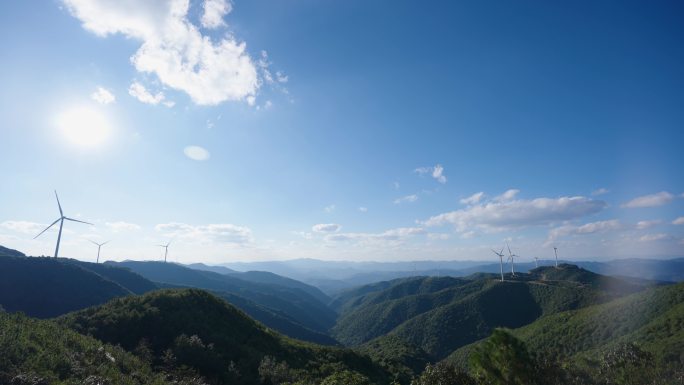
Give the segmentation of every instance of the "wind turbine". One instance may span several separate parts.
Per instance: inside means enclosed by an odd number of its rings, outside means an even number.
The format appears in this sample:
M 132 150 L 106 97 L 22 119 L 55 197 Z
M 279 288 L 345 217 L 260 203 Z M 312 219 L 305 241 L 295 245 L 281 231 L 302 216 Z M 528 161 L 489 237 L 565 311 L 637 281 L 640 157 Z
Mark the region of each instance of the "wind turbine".
M 503 255 L 504 257 L 503 251 L 504 249 L 502 248 L 500 252 L 496 252 L 493 248 L 492 250 L 500 259 L 500 269 L 501 279 L 502 283 L 504 281 L 503 268 Z
M 67 217 L 63 213 L 59 199 L 55 189 L 55 196 L 57 201 L 60 214 L 60 217 L 51 224 L 40 233 L 33 238 L 35 239 L 41 235 L 50 228 L 58 222 L 60 223 L 57 241 L 54 257 L 57 258 L 58 256 L 59 249 L 63 226 L 64 220 L 67 220 L 86 224 L 93 225 L 92 223 L 82 221 Z
M 101 247 L 106 244 L 110 242 L 111 241 L 107 241 L 102 243 L 98 243 L 94 241 L 91 240 L 90 242 L 98 246 L 97 258 L 97 262 L 95 263 L 99 263 L 100 251 Z
M 514 255 L 511 251 L 510 247 L 507 242 L 508 253 L 509 251 L 509 256 L 508 260 L 512 261 L 511 262 L 511 268 L 512 276 L 515 276 L 514 267 L 514 257 L 517 257 L 517 255 Z
M 557 250 L 558 248 L 556 247 L 552 247 L 554 248 L 555 258 L 555 267 L 558 268 L 558 261 Z
M 536 257 L 532 257 L 535 259 L 535 266 L 536 268 L 540 267 L 538 265 L 538 260 L 539 258 L 535 256 Z
M 167 261 L 168 248 L 171 242 L 170 240 L 166 245 L 157 245 L 157 246 L 165 248 L 164 258 L 165 264 Z

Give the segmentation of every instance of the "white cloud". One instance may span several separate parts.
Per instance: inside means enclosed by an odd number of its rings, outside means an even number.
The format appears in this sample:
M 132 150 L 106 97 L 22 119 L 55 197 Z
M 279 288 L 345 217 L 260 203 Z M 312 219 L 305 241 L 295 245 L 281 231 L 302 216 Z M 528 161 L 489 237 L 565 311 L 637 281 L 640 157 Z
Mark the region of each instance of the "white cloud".
M 147 104 L 156 105 L 165 100 L 165 96 L 163 92 L 159 92 L 154 95 L 147 90 L 145 86 L 144 86 L 138 82 L 133 82 L 129 87 L 128 91 L 129 95 L 133 96 L 141 102 Z
M 429 239 L 434 240 L 448 240 L 450 237 L 450 235 L 445 233 L 429 233 L 428 236 Z
M 26 234 L 37 235 L 41 231 L 49 225 L 32 222 L 26 221 L 5 221 L 0 223 L 0 227 L 8 230 L 20 233 Z
M 566 225 L 552 229 L 549 233 L 546 245 L 549 245 L 557 239 L 570 235 L 585 235 L 597 233 L 601 233 L 620 229 L 622 226 L 620 222 L 614 219 L 615 220 L 610 220 L 593 222 L 580 225 Z
M 289 81 L 289 77 L 282 72 L 281 71 L 277 71 L 276 74 L 276 80 L 280 83 L 286 83 Z
M 183 151 L 185 155 L 189 158 L 193 160 L 200 161 L 204 161 L 210 158 L 210 154 L 209 151 L 202 147 L 192 145 L 194 146 L 189 146 L 185 147 Z
M 432 177 L 438 181 L 440 183 L 445 184 L 447 181 L 447 177 L 443 174 L 444 170 L 442 166 L 439 164 L 434 167 L 432 174 Z
M 622 205 L 622 207 L 629 208 L 636 208 L 655 207 L 664 205 L 670 203 L 674 198 L 673 194 L 664 191 L 657 193 L 638 197 Z
M 599 212 L 608 205 L 604 202 L 580 196 L 572 197 L 548 198 L 538 198 L 530 200 L 506 200 L 516 195 L 518 190 L 510 190 L 493 201 L 478 204 L 462 209 L 434 216 L 423 222 L 427 226 L 440 226 L 449 224 L 453 225 L 458 232 L 472 231 L 477 229 L 489 232 L 538 225 L 547 225 L 557 222 L 576 219 Z
M 297 231 L 293 231 L 292 233 L 301 237 L 307 240 L 309 240 L 313 239 L 314 235 L 313 234 L 309 232 Z
M 393 202 L 394 204 L 409 203 L 414 202 L 418 200 L 418 196 L 415 194 L 411 194 L 413 195 L 409 195 L 395 199 Z
M 317 224 L 312 227 L 312 231 L 319 233 L 331 233 L 339 231 L 341 229 L 341 225 L 337 224 Z
M 494 201 L 504 202 L 509 201 L 515 198 L 520 191 L 517 189 L 509 189 L 502 194 L 494 198 Z
M 443 184 L 447 182 L 447 178 L 444 174 L 444 169 L 442 165 L 438 164 L 433 167 L 420 167 L 415 169 L 414 172 L 423 175 L 430 174 L 434 179 Z
M 258 73 L 252 59 L 246 52 L 246 44 L 227 34 L 216 40 L 202 34 L 198 28 L 188 20 L 189 0 L 151 0 L 147 1 L 127 0 L 63 0 L 70 13 L 80 20 L 86 30 L 103 37 L 113 34 L 121 34 L 131 39 L 140 41 L 141 45 L 130 59 L 137 71 L 154 75 L 166 86 L 187 93 L 197 105 L 215 105 L 225 101 L 236 101 L 255 96 L 260 84 Z M 207 1 L 203 18 L 210 25 L 217 23 L 217 14 L 229 11 L 228 7 L 221 8 L 220 1 Z
M 400 188 L 400 183 L 396 181 L 394 182 L 393 183 L 393 187 L 396 191 L 397 190 Z
M 232 11 L 232 6 L 230 2 L 226 0 L 205 0 L 203 6 L 204 12 L 201 19 L 202 26 L 206 28 L 213 29 L 224 26 L 226 25 L 223 19 L 224 16 Z
M 142 229 L 139 225 L 122 221 L 117 221 L 115 222 L 106 222 L 105 225 L 114 232 L 130 231 L 134 231 Z
M 679 217 L 672 221 L 672 224 L 675 225 L 684 225 L 684 215 L 683 217 Z
M 663 233 L 659 233 L 655 234 L 648 234 L 644 235 L 638 239 L 641 242 L 652 242 L 666 240 L 671 239 L 671 236 L 667 234 Z
M 359 211 L 364 213 L 368 211 L 368 208 L 364 207 L 359 207 L 358 209 Z
M 600 188 L 596 190 L 595 190 L 591 193 L 593 196 L 597 196 L 604 195 L 610 192 L 608 189 L 604 188 Z
M 380 243 L 389 242 L 394 243 L 401 242 L 413 236 L 425 234 L 426 232 L 423 228 L 417 227 L 411 227 L 407 228 L 399 228 L 393 229 L 380 233 L 340 233 L 330 234 L 325 237 L 325 240 L 329 242 L 348 242 L 371 243 Z
M 638 221 L 636 225 L 637 229 L 646 229 L 657 225 L 662 223 L 662 221 L 660 220 L 645 220 L 643 221 Z
M 478 203 L 483 199 L 485 195 L 484 192 L 478 192 L 466 198 L 460 200 L 461 205 L 462 204 L 469 205 L 473 205 Z
M 115 102 L 116 99 L 112 92 L 103 87 L 99 86 L 90 96 L 92 100 L 104 105 L 109 104 Z
M 331 204 L 331 205 L 325 207 L 324 210 L 326 213 L 330 213 L 334 212 L 336 208 L 335 204 Z
M 166 236 L 176 238 L 180 238 L 188 242 L 213 243 L 237 245 L 243 246 L 253 242 L 252 233 L 250 229 L 246 227 L 229 224 L 216 224 L 200 225 L 196 226 L 183 223 L 171 222 L 173 223 L 159 224 L 155 226 L 155 230 L 162 233 Z

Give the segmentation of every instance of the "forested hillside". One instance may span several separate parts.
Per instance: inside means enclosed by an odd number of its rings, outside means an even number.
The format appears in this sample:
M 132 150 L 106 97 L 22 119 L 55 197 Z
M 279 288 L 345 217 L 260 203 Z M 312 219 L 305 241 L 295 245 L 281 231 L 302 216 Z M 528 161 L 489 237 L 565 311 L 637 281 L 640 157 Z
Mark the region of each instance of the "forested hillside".
M 158 291 L 141 296 L 133 296 L 114 300 L 106 304 L 77 312 L 61 317 L 58 322 L 78 332 L 90 335 L 105 342 L 118 345 L 145 358 L 155 366 L 171 360 L 176 367 L 188 366 L 210 382 L 253 384 L 260 383 L 264 377 L 274 384 L 299 379 L 320 380 L 326 377 L 346 370 L 357 373 L 380 383 L 387 383 L 389 374 L 369 359 L 348 349 L 328 348 L 288 339 L 252 320 L 241 311 L 215 296 L 204 291 L 192 289 Z

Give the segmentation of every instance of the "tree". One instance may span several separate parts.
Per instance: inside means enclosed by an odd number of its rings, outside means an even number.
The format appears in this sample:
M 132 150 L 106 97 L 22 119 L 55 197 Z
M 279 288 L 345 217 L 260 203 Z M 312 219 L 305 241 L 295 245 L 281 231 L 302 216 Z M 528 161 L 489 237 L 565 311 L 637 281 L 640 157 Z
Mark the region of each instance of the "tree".
M 523 342 L 518 339 L 505 329 L 497 328 L 483 344 L 477 347 L 470 357 L 470 364 L 476 375 L 486 383 L 494 385 L 529 385 L 535 383 L 535 363 Z
M 329 376 L 324 379 L 321 383 L 321 385 L 372 385 L 368 378 L 356 372 L 345 370 L 340 372 L 336 372 Z
M 440 362 L 434 365 L 428 364 L 420 377 L 418 377 L 412 380 L 411 385 L 475 385 L 476 381 L 466 373 L 457 369 L 452 365 L 444 362 Z

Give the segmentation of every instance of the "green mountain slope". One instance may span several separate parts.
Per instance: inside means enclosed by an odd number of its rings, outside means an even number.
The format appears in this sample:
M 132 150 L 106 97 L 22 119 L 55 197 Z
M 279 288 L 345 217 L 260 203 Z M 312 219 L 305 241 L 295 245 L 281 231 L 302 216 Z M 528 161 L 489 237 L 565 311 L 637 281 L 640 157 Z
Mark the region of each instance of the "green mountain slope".
M 270 367 L 286 368 L 284 375 L 299 379 L 321 378 L 346 368 L 360 373 L 380 383 L 387 382 L 387 373 L 369 359 L 348 349 L 328 348 L 288 339 L 266 328 L 248 317 L 238 309 L 206 291 L 194 289 L 159 290 L 145 295 L 116 299 L 104 305 L 87 309 L 61 317 L 59 321 L 70 328 L 109 343 L 120 345 L 126 350 L 149 351 L 153 362 L 163 361 L 163 357 L 173 356 L 177 365 L 186 365 L 197 371 L 211 382 L 252 384 L 258 383 L 261 374 Z
M 135 294 L 143 294 L 150 291 L 158 289 L 157 285 L 138 274 L 126 268 L 113 266 L 106 264 L 100 264 L 85 262 L 73 259 L 60 259 L 61 261 L 79 266 L 98 274 L 103 277 L 119 284 Z
M 610 349 L 622 343 L 636 343 L 645 350 L 653 353 L 660 363 L 673 363 L 684 367 L 684 324 L 684 282 L 676 285 L 654 288 L 606 303 L 575 310 L 552 314 L 513 331 L 515 335 L 523 340 L 531 350 L 556 359 L 572 359 L 595 358 L 600 356 Z M 481 342 L 459 348 L 446 359 L 463 367 L 469 353 Z
M 239 279 L 232 276 L 211 272 L 191 269 L 187 267 L 171 263 L 126 261 L 126 262 L 115 263 L 107 262 L 117 266 L 127 267 L 146 278 L 155 282 L 206 289 L 213 291 L 231 293 L 247 299 L 267 308 L 283 313 L 303 326 L 316 331 L 324 333 L 334 324 L 336 315 L 332 310 L 312 296 L 300 289 L 270 284 L 251 282 Z
M 510 274 L 503 283 L 490 274 L 482 274 L 473 279 L 439 278 L 422 278 L 398 280 L 382 290 L 370 290 L 367 294 L 349 298 L 340 308 L 349 310 L 341 315 L 332 331 L 335 338 L 344 343 L 354 345 L 366 343 L 388 346 L 379 339 L 388 338 L 399 339 L 409 346 L 420 349 L 435 359 L 441 359 L 459 347 L 471 343 L 487 336 L 497 327 L 517 328 L 533 322 L 541 316 L 609 301 L 615 298 L 644 289 L 641 286 L 596 274 L 572 265 L 562 265 L 558 268 L 544 267 L 532 270 L 529 274 L 519 274 L 512 280 Z
M 60 259 L 41 257 L 0 257 L 0 304 L 9 312 L 21 311 L 32 316 L 42 318 L 52 317 L 83 308 L 103 303 L 113 298 L 133 294 L 130 290 L 89 270 L 71 263 L 66 263 Z
M 266 326 L 292 338 L 324 345 L 339 345 L 338 341 L 326 334 L 312 330 L 301 325 L 284 313 L 267 308 L 247 299 L 230 293 L 214 292 L 214 294 L 224 299 L 231 304 L 243 311 L 252 318 L 260 322 Z
M 230 293 L 215 291 L 211 291 L 211 293 L 225 300 L 232 305 L 243 311 L 252 318 L 268 327 L 277 331 L 289 337 L 318 344 L 336 346 L 341 344 L 330 336 L 326 334 L 312 330 L 300 324 L 285 313 L 262 306 L 255 302 L 240 296 Z M 160 284 L 164 288 L 190 288 L 186 286 Z
M 0 313 L 0 384 L 103 384 L 107 383 L 127 385 L 168 384 L 166 376 L 153 372 L 149 365 L 120 348 L 104 344 L 92 338 L 78 334 L 53 322 L 33 319 L 21 314 Z
M 457 299 L 481 290 L 486 281 L 469 281 L 450 278 L 422 277 L 408 280 L 400 280 L 386 289 L 378 292 L 374 292 L 354 300 L 342 308 L 351 309 L 342 313 L 335 326 L 331 331 L 333 336 L 340 341 L 349 345 L 356 345 L 386 334 L 403 323 L 419 315 L 448 304 Z M 442 285 L 448 282 L 454 286 L 442 289 Z M 438 290 L 432 293 L 431 289 Z

